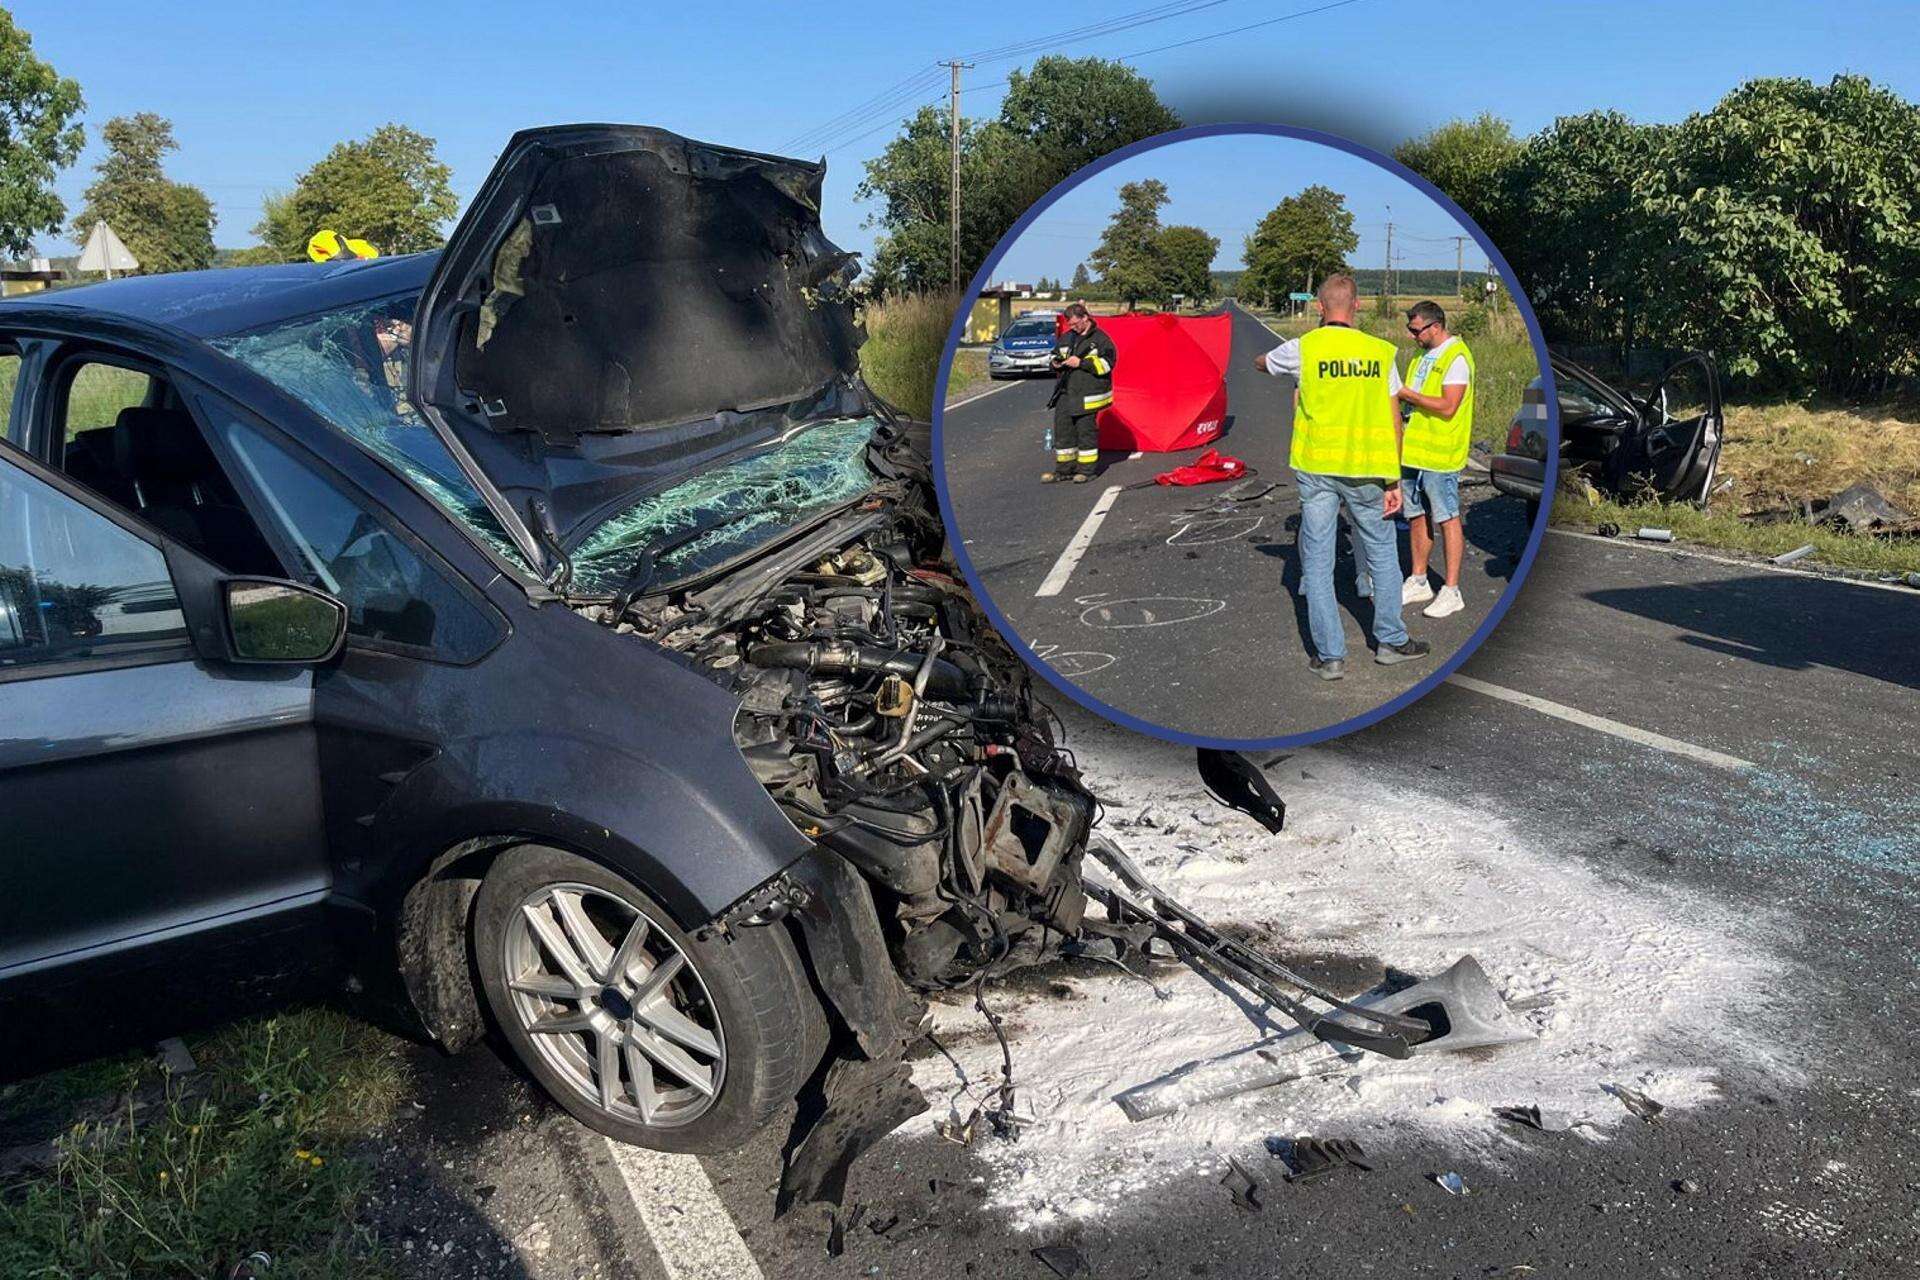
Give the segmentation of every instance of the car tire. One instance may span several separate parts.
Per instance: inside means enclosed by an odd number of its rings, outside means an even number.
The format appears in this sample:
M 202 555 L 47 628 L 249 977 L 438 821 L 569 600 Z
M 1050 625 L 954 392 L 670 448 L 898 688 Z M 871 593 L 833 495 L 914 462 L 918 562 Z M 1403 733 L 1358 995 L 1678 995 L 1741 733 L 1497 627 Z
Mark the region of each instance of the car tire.
M 476 895 L 472 928 L 475 961 L 490 1010 L 521 1064 L 560 1105 L 583 1124 L 619 1140 L 662 1151 L 702 1154 L 730 1150 L 742 1144 L 793 1098 L 821 1059 L 828 1039 L 827 1023 L 791 937 L 781 924 L 734 929 L 727 936 L 695 937 L 677 925 L 646 891 L 599 863 L 556 849 L 528 844 L 505 852 L 494 863 Z

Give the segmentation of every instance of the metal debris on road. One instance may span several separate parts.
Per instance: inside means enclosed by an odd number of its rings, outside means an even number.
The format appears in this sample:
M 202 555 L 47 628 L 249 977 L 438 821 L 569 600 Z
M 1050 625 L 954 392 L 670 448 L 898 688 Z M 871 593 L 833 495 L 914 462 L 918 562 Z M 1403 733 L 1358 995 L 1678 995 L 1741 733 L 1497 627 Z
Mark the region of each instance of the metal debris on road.
M 1879 490 L 1868 484 L 1857 483 L 1833 495 L 1819 515 L 1818 523 L 1838 525 L 1855 534 L 1913 524 L 1913 518 L 1908 512 L 1889 501 Z
M 1672 1184 L 1675 1191 L 1684 1195 L 1695 1195 L 1701 1193 L 1702 1189 L 1701 1184 L 1692 1179 L 1683 1178 L 1677 1180 Z
M 845 1253 L 845 1234 L 856 1227 L 864 1215 L 865 1210 L 863 1205 L 855 1203 L 844 1211 L 834 1211 L 830 1216 L 830 1225 L 827 1243 L 829 1257 L 840 1257 Z
M 1635 537 L 1640 540 L 1662 542 L 1671 542 L 1675 539 L 1672 531 L 1666 528 L 1642 527 L 1636 531 Z
M 1610 521 L 1599 524 L 1596 529 L 1598 536 L 1605 538 L 1617 538 L 1621 532 L 1621 527 L 1616 523 Z
M 1612 1084 L 1603 1086 L 1604 1090 L 1616 1098 L 1633 1114 L 1646 1121 L 1652 1122 L 1665 1110 L 1664 1105 L 1641 1092 L 1622 1085 Z
M 1782 566 L 1791 564 L 1813 554 L 1816 549 L 1814 544 L 1805 544 L 1797 548 L 1771 558 L 1771 563 Z
M 1370 1173 L 1374 1166 L 1366 1161 L 1364 1151 L 1357 1142 L 1346 1138 L 1321 1139 L 1301 1137 L 1296 1139 L 1269 1138 L 1266 1143 L 1269 1153 L 1287 1164 L 1289 1171 L 1285 1180 L 1291 1184 L 1313 1182 L 1344 1166 Z
M 1904 577 L 1904 581 L 1909 587 L 1920 588 L 1920 572 L 1909 572 Z
M 1448 1172 L 1430 1175 L 1430 1179 L 1438 1186 L 1453 1196 L 1464 1196 L 1471 1194 L 1461 1175 L 1456 1172 Z
M 1263 1206 L 1257 1195 L 1258 1182 L 1246 1168 L 1235 1157 L 1228 1157 L 1229 1170 L 1219 1184 L 1229 1190 L 1235 1207 L 1248 1212 L 1259 1212 Z
M 1090 1268 L 1083 1254 L 1073 1245 L 1052 1245 L 1035 1248 L 1031 1252 L 1032 1256 L 1064 1280 L 1069 1280 L 1073 1277 L 1090 1274 Z

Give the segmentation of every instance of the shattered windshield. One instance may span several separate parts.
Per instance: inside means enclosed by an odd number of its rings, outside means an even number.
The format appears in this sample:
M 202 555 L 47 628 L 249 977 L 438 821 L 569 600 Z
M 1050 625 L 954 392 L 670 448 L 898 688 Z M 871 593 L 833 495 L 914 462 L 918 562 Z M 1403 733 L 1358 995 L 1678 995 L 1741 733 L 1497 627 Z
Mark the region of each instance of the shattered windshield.
M 724 563 L 823 512 L 860 496 L 873 486 L 874 476 L 866 460 L 866 446 L 877 424 L 873 417 L 820 422 L 744 458 L 716 467 L 640 501 L 594 527 L 573 553 L 574 585 L 585 594 L 613 594 L 621 590 L 641 551 L 650 548 L 659 555 L 653 582 L 663 585 L 693 576 Z
M 406 390 L 412 339 L 411 322 L 418 296 L 409 296 L 309 316 L 247 333 L 212 340 L 212 345 L 270 380 L 392 466 L 500 556 L 525 569 L 525 560 L 440 438 L 407 401 Z

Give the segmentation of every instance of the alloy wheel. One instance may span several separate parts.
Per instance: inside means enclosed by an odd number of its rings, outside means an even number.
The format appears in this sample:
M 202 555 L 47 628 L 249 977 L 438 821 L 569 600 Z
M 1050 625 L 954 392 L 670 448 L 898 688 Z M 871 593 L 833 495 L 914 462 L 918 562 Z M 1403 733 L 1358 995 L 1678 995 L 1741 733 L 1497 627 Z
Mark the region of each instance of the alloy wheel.
M 607 890 L 579 883 L 545 885 L 523 899 L 504 937 L 502 962 L 515 1016 L 540 1055 L 580 1097 L 621 1118 L 663 1128 L 689 1124 L 711 1108 L 723 1085 L 726 1061 L 723 1032 L 709 991 L 689 956 L 639 908 Z

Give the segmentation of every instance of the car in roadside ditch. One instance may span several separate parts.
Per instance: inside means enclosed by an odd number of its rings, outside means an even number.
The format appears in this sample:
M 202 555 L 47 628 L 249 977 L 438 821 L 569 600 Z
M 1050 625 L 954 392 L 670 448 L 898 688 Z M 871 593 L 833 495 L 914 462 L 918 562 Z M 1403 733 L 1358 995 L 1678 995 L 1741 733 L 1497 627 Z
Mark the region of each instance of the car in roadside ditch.
M 0 355 L 15 375 L 0 465 L 0 784 L 7 806 L 0 905 L 0 1079 L 11 1079 L 300 998 L 337 997 L 388 1026 L 456 1051 L 495 1035 L 563 1107 L 600 1132 L 657 1149 L 710 1152 L 734 1146 L 780 1110 L 825 1061 L 897 1061 L 926 1016 L 925 993 L 974 981 L 1024 943 L 1078 935 L 1086 902 L 1079 871 L 1097 808 L 1018 662 L 956 575 L 931 492 L 928 427 L 905 419 L 861 380 L 852 263 L 820 230 L 821 165 L 694 142 L 657 129 L 593 124 L 516 134 L 441 253 L 134 278 L 0 302 Z
M 1704 502 L 1714 486 L 1725 433 L 1718 365 L 1705 353 L 1692 353 L 1672 363 L 1644 395 L 1636 396 L 1611 386 L 1592 371 L 1558 354 L 1549 354 L 1560 434 L 1559 477 L 1582 476 L 1608 495 L 1626 499 L 1653 497 L 1670 502 Z M 1549 437 L 1556 415 L 1548 413 L 1543 378 L 1531 380 L 1509 429 L 1505 448 L 1490 460 L 1491 481 L 1497 490 L 1526 499 L 1530 521 L 1545 493 Z
M 1019 316 L 995 339 L 988 352 L 988 370 L 990 378 L 1000 380 L 1037 374 L 1052 374 L 1051 361 L 1057 330 L 1057 313 L 1052 311 L 1030 311 Z

